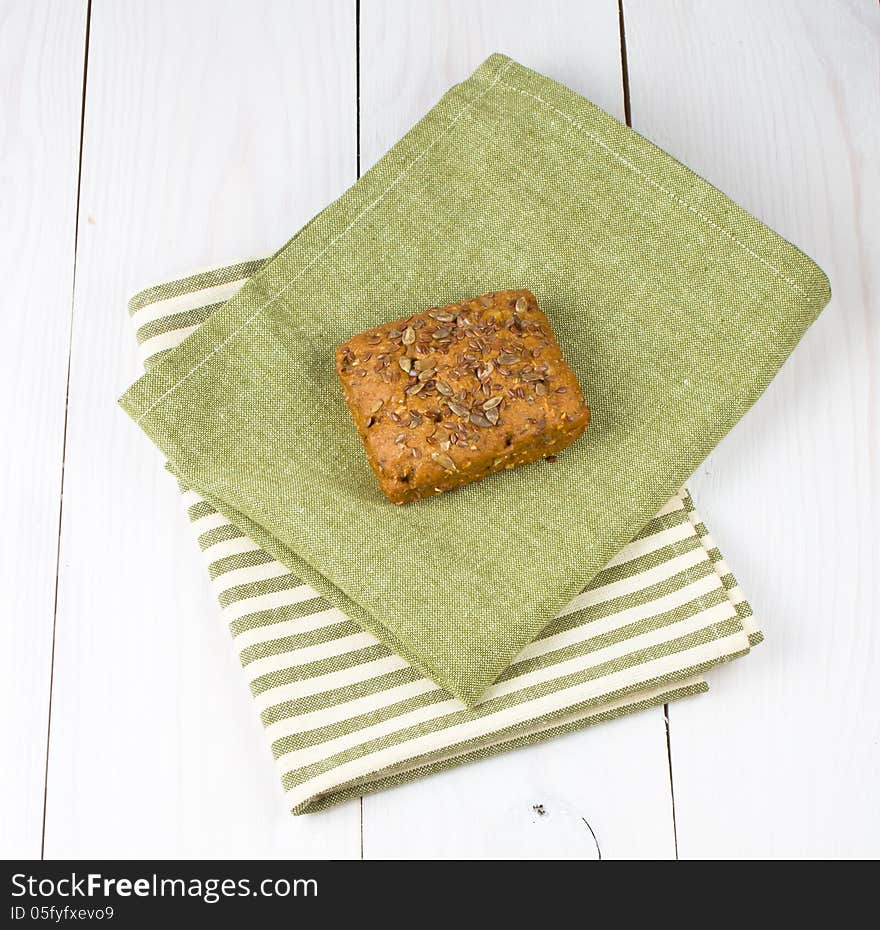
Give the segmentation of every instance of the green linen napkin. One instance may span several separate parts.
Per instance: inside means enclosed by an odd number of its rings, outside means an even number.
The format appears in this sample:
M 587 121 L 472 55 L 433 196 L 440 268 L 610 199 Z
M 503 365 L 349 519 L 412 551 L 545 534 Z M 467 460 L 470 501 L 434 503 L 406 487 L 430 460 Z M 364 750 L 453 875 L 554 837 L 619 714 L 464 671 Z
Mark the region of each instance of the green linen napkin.
M 175 473 L 230 521 L 353 620 L 458 698 L 471 705 L 537 635 L 650 520 L 761 393 L 830 296 L 827 279 L 814 263 L 688 169 L 566 88 L 496 54 L 456 87 L 341 198 L 316 217 L 225 304 L 125 394 L 121 404 L 166 454 Z M 362 329 L 416 310 L 494 289 L 521 286 L 536 292 L 593 411 L 592 427 L 553 465 L 530 465 L 419 505 L 395 508 L 377 490 L 335 380 L 332 356 L 335 345 Z
M 642 709 L 707 690 L 701 674 L 719 662 L 741 656 L 762 639 L 749 606 L 687 494 L 677 494 L 518 657 L 473 708 L 468 709 L 336 609 L 194 492 L 183 488 L 183 498 L 275 759 L 289 809 L 296 814 L 317 811 L 337 802 Z M 259 270 L 262 262 L 254 260 L 149 288 L 132 298 L 130 310 L 145 366 L 153 367 Z

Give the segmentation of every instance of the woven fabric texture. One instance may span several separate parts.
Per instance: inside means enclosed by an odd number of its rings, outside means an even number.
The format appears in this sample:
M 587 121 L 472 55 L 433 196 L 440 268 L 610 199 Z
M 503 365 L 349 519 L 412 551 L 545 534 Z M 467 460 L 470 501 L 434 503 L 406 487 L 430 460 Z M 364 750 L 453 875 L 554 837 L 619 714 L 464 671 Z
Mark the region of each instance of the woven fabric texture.
M 183 489 L 183 498 L 269 742 L 290 810 L 297 814 L 317 811 L 340 801 L 706 690 L 701 674 L 722 661 L 741 656 L 762 639 L 750 607 L 686 493 L 677 494 L 520 655 L 474 708 L 468 709 L 336 609 L 192 490 Z M 138 294 L 131 302 L 131 315 L 145 365 L 150 368 L 240 289 L 263 263 L 252 261 L 163 284 Z
M 177 476 L 248 536 L 360 626 L 452 694 L 472 706 L 515 658 L 649 521 L 762 392 L 830 296 L 827 279 L 813 262 L 688 169 L 571 91 L 500 56 L 492 56 L 467 81 L 457 86 L 348 192 L 316 218 L 123 396 L 123 406 L 167 456 Z M 332 348 L 355 332 L 408 312 L 496 289 L 523 286 L 537 294 L 594 413 L 589 431 L 554 464 L 525 467 L 417 505 L 395 509 L 379 494 L 334 378 Z

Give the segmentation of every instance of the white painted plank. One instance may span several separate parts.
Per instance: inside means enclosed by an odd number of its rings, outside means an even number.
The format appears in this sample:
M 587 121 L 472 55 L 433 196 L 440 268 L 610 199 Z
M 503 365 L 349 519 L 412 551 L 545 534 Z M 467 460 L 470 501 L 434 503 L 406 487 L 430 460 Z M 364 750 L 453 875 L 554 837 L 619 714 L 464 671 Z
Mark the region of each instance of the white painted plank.
M 66 384 L 70 326 L 85 27 L 85 1 L 58 5 L 44 1 L 27 4 L 0 3 L 0 205 L 0 276 L 4 283 L 3 309 L 0 313 L 0 420 L 3 442 L 0 470 L 2 536 L 0 540 L 0 722 L 0 858 L 40 856 Z
M 880 481 L 880 279 L 880 174 L 880 11 L 874 2 L 688 3 L 625 0 L 633 126 L 697 170 L 816 259 L 830 276 L 835 297 L 758 405 L 713 454 L 691 485 L 700 508 L 751 600 L 768 639 L 747 661 L 714 674 L 712 695 L 671 707 L 672 754 L 680 853 L 684 857 L 835 857 L 880 855 L 880 807 L 875 796 L 880 777 L 880 653 L 877 528 Z
M 594 829 L 604 857 L 667 857 L 675 854 L 663 712 L 658 709 L 468 766 L 364 799 L 364 854 L 366 858 L 596 858 L 598 850 L 589 829 Z M 500 51 L 571 86 L 617 116 L 623 113 L 617 4 L 612 0 L 588 4 L 576 2 L 439 2 L 431 4 L 361 0 L 361 129 L 363 166 L 369 167 L 454 83 L 463 79 L 492 52 Z
M 174 485 L 150 443 L 117 407 L 115 400 L 138 372 L 139 362 L 125 308 L 126 296 L 138 286 L 201 266 L 268 253 L 353 181 L 355 174 L 355 11 L 353 2 L 176 3 L 95 1 L 92 10 L 64 516 L 47 820 L 48 857 L 348 857 L 360 855 L 360 813 L 357 801 L 315 818 L 288 815 L 265 740 Z

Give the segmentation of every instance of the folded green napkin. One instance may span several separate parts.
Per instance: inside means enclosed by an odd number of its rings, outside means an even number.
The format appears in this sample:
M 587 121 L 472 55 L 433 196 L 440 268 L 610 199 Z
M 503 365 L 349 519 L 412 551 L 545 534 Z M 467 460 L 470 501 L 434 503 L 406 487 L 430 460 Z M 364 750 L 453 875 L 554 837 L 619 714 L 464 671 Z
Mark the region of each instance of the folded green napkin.
M 274 756 L 289 808 L 296 814 L 321 810 L 331 804 L 644 708 L 706 691 L 701 674 L 716 664 L 744 654 L 762 638 L 748 604 L 686 493 L 678 494 L 599 573 L 521 653 L 473 708 L 467 708 L 350 620 L 192 490 L 183 488 L 183 497 Z M 263 263 L 255 260 L 152 287 L 131 299 L 130 310 L 145 365 L 151 368 L 241 288 Z
M 457 697 L 471 705 L 537 635 L 650 520 L 761 393 L 830 296 L 827 278 L 809 259 L 669 156 L 567 89 L 500 56 L 492 56 L 467 81 L 457 86 L 346 194 L 316 217 L 232 298 L 125 393 L 121 403 L 167 456 L 176 474 L 229 520 L 344 613 Z M 334 345 L 365 328 L 419 309 L 496 289 L 525 286 L 536 292 L 594 413 L 589 431 L 554 464 L 524 467 L 416 506 L 389 506 L 376 487 L 334 377 Z

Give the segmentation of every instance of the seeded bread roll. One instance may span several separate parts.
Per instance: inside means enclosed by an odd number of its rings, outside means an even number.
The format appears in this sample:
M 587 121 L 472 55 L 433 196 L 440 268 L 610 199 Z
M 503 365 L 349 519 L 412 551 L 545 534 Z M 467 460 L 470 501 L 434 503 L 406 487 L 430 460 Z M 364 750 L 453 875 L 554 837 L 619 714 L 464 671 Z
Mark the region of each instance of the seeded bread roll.
M 396 505 L 442 493 L 497 472 L 554 455 L 577 439 L 588 425 L 590 414 L 575 375 L 565 362 L 548 321 L 529 290 L 509 290 L 433 309 L 365 331 L 336 349 L 336 366 L 350 412 L 383 492 Z

